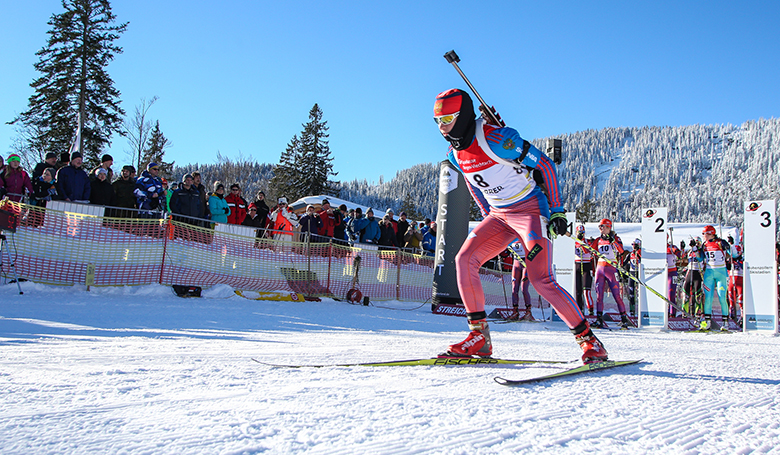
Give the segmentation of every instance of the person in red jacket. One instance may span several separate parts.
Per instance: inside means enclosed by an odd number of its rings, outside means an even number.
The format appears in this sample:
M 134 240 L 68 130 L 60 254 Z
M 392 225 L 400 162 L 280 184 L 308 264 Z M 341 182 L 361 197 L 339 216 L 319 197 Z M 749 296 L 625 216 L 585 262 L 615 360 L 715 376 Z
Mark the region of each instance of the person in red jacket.
M 236 182 L 230 186 L 230 194 L 226 195 L 225 199 L 230 209 L 230 213 L 228 216 L 228 223 L 238 225 L 242 224 L 247 214 L 248 203 L 241 195 L 241 191 L 240 187 Z
M 321 210 L 319 214 L 322 224 L 319 232 L 320 236 L 332 238 L 334 235 L 334 229 L 343 223 L 343 219 L 339 210 L 334 211 L 331 206 L 328 199 L 324 199 L 321 204 Z

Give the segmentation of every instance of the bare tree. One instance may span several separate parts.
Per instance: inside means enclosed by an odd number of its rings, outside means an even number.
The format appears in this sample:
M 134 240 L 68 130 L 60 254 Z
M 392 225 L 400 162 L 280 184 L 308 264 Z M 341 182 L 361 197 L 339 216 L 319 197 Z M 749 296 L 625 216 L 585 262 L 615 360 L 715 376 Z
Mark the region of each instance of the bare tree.
M 142 97 L 140 104 L 136 106 L 134 116 L 125 120 L 124 128 L 130 149 L 128 153 L 131 163 L 133 163 L 140 174 L 141 160 L 153 126 L 152 121 L 146 118 L 149 110 L 155 102 L 160 98 L 154 96 L 148 101 Z

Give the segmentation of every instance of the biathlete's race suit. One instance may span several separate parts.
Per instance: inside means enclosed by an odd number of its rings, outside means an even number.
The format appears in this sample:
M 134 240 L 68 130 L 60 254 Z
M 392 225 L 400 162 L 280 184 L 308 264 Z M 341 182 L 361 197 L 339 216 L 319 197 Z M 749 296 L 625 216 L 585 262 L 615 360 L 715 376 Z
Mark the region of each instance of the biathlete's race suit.
M 575 244 L 575 271 L 576 275 L 575 282 L 575 292 L 578 306 L 581 311 L 588 310 L 589 315 L 594 315 L 594 307 L 591 292 L 593 277 L 593 255 L 590 250 L 579 244 Z M 578 240 L 584 241 L 584 233 L 581 239 L 578 234 Z
M 739 314 L 742 315 L 743 301 L 743 255 L 741 245 L 731 245 L 732 268 L 729 272 L 728 295 L 731 317 L 739 322 L 742 321 L 737 318 L 737 306 L 739 309 Z
M 438 94 L 434 108 L 434 118 L 442 135 L 451 143 L 447 158 L 464 176 L 471 193 L 485 218 L 469 233 L 455 259 L 459 292 L 467 312 L 471 333 L 463 342 L 450 346 L 448 354 L 488 356 L 492 351 L 485 309 L 485 297 L 479 274 L 480 265 L 501 252 L 516 238 L 526 249 L 526 274 L 537 292 L 550 303 L 561 318 L 573 332 L 583 352 L 583 362 L 607 360 L 606 350 L 594 335 L 572 296 L 555 281 L 552 266 L 552 242 L 548 237 L 548 222 L 558 234 L 564 234 L 566 223 L 555 167 L 550 159 L 511 128 L 490 125 L 482 117 L 476 120 L 470 96 L 457 88 Z M 533 175 L 534 171 L 539 173 L 547 194 L 537 185 Z
M 727 322 L 728 318 L 728 302 L 726 292 L 728 283 L 727 272 L 727 268 L 730 268 L 730 245 L 725 240 L 715 237 L 706 241 L 703 246 L 705 258 L 705 269 L 703 279 L 704 299 L 704 308 L 705 320 L 711 320 L 713 300 L 716 291 L 717 292 L 722 312 L 724 326 Z
M 639 277 L 639 269 L 641 262 L 641 244 L 637 238 L 634 243 L 634 248 L 628 258 L 628 272 L 634 277 L 638 279 Z M 636 281 L 629 279 L 628 284 L 628 290 L 630 310 L 632 314 L 636 314 L 636 305 L 639 285 Z
M 612 295 L 617 304 L 618 309 L 621 315 L 626 315 L 625 306 L 620 291 L 620 287 L 619 282 L 616 276 L 617 269 L 603 259 L 599 258 L 596 269 L 596 282 L 595 286 L 596 296 L 596 313 L 599 318 L 603 315 L 603 302 L 605 289 L 605 285 L 609 286 Z M 619 263 L 618 256 L 623 254 L 624 250 L 621 239 L 617 235 L 613 235 L 612 239 L 601 236 L 591 242 L 591 246 L 607 259 L 615 263 Z
M 679 249 L 675 245 L 667 244 L 667 251 L 666 255 L 667 261 L 667 297 L 672 303 L 676 304 L 678 277 L 678 271 L 677 262 L 680 258 L 682 254 Z M 671 305 L 669 305 L 669 311 L 670 317 L 676 317 L 676 309 Z
M 701 302 L 702 285 L 703 281 L 702 272 L 705 259 L 702 248 L 698 245 L 694 243 L 688 251 L 687 256 L 688 261 L 687 270 L 684 283 L 684 289 L 686 296 L 686 309 L 690 314 L 694 315 L 702 313 Z
M 522 289 L 524 303 L 528 315 L 530 312 L 531 304 L 530 287 L 530 283 L 525 273 L 525 268 L 523 263 L 526 259 L 526 252 L 521 242 L 517 241 L 512 243 L 510 247 L 519 258 L 522 259 L 522 262 L 516 258 L 514 258 L 512 269 L 512 306 L 518 314 L 519 304 L 519 295 Z

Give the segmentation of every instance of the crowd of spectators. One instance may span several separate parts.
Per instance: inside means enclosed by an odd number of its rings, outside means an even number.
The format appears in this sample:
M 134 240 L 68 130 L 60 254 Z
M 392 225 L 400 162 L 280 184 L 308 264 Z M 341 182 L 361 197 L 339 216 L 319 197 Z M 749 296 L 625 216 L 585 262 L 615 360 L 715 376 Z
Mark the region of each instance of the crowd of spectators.
M 0 156 L 0 197 L 7 195 L 10 200 L 18 202 L 27 197 L 32 205 L 45 207 L 49 201 L 57 200 L 106 206 L 106 216 L 153 218 L 170 213 L 174 220 L 197 226 L 210 227 L 212 222 L 247 226 L 258 230 L 258 236 L 284 240 L 327 242 L 331 239 L 344 245 L 357 243 L 374 244 L 380 249 L 400 249 L 433 256 L 436 245 L 436 228 L 429 218 L 420 223 L 408 219 L 404 211 L 396 218 L 391 208 L 378 218 L 370 207 L 364 216 L 361 208 L 349 209 L 344 204 L 333 208 L 327 198 L 323 200 L 319 209 L 309 204 L 301 217 L 291 209 L 285 197 L 280 197 L 272 208 L 267 204 L 264 192 L 260 191 L 251 203 L 244 198 L 239 183 L 230 184 L 228 193 L 223 182 L 215 181 L 212 192 L 207 192 L 199 172 L 185 174 L 180 183 L 170 183 L 160 176 L 160 165 L 150 162 L 138 177 L 133 165 L 124 165 L 119 175 L 114 179 L 113 158 L 107 154 L 101 156 L 101 164 L 92 170 L 84 169 L 82 155 L 78 152 L 60 154 L 48 153 L 43 162 L 36 165 L 31 178 L 22 167 L 20 157 L 12 153 L 5 162 Z

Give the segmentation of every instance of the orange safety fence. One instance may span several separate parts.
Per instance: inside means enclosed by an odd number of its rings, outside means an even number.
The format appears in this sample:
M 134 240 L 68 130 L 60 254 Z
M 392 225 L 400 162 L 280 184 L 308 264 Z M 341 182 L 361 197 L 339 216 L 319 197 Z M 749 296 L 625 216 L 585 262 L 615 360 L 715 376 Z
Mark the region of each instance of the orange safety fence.
M 18 215 L 16 232 L 8 235 L 8 248 L 19 277 L 37 282 L 62 285 L 87 284 L 102 286 L 159 284 L 209 287 L 222 283 L 238 290 L 298 292 L 307 296 L 345 298 L 349 290 L 355 288 L 372 300 L 428 301 L 432 295 L 434 257 L 408 253 L 394 248 L 381 250 L 375 245 L 349 245 L 345 242 L 324 238 L 302 240 L 299 233 L 278 236 L 280 240 L 271 239 L 273 232 L 243 226 L 215 224 L 205 220 L 194 220 L 171 214 L 134 212 L 132 217 L 116 217 L 117 209 L 51 200 L 45 208 L 5 200 L 0 201 L 0 208 Z M 480 273 L 488 306 L 511 306 L 511 273 L 482 269 Z

